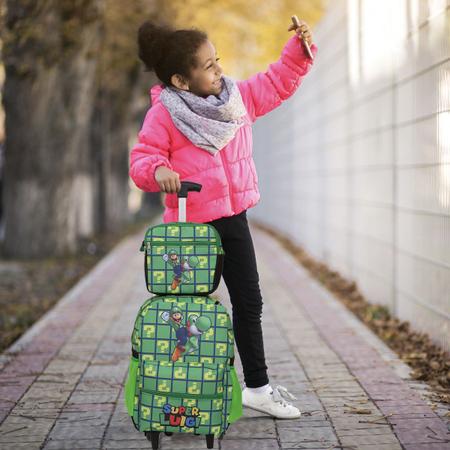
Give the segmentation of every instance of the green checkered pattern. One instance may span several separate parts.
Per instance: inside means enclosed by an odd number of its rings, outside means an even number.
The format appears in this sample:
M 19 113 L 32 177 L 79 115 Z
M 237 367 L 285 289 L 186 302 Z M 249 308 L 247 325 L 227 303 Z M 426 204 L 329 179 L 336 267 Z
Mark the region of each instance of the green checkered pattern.
M 223 392 L 223 387 L 222 383 L 224 372 L 224 364 L 212 364 L 196 362 L 183 363 L 179 362 L 157 361 L 143 360 L 143 383 L 142 388 L 147 392 L 153 392 L 153 391 L 177 394 L 188 394 L 221 397 Z
M 230 358 L 234 357 L 234 337 L 232 323 L 226 308 L 215 300 L 205 296 L 156 296 L 147 300 L 141 307 L 136 319 L 132 335 L 132 345 L 134 354 L 140 356 L 136 361 L 136 384 L 133 413 L 133 420 L 139 431 L 158 431 L 190 433 L 203 435 L 212 434 L 217 438 L 228 429 L 232 394 L 232 382 L 230 374 Z
M 219 233 L 213 225 L 187 222 L 173 222 L 150 227 L 147 231 L 141 249 L 145 254 L 145 272 L 147 288 L 151 293 L 160 294 L 190 295 L 197 294 L 206 295 L 217 289 L 221 274 L 224 254 Z

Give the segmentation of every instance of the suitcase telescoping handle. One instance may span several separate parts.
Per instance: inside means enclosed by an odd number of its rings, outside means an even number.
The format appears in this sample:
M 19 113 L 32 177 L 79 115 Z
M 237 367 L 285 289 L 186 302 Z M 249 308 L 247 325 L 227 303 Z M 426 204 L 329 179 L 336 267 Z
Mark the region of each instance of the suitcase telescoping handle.
M 181 190 L 177 193 L 178 199 L 179 218 L 178 219 L 179 222 L 186 222 L 186 201 L 189 191 L 193 191 L 200 192 L 203 185 L 197 183 L 186 181 L 181 181 Z

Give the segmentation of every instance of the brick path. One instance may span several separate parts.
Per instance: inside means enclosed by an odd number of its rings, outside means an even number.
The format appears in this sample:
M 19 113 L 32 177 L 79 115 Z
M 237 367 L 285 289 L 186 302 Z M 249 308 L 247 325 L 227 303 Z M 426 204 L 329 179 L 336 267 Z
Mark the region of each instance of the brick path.
M 433 410 L 428 406 L 426 385 L 408 379 L 408 368 L 372 333 L 314 280 L 272 238 L 253 227 L 264 304 L 263 323 L 267 362 L 272 385 L 281 384 L 299 398 L 294 402 L 304 413 L 299 420 L 275 420 L 266 415 L 244 409 L 244 417 L 230 427 L 219 447 L 225 449 L 256 449 L 433 450 L 450 449 L 450 434 L 444 408 Z M 148 449 L 152 446 L 132 425 L 125 411 L 123 393 L 130 351 L 130 333 L 139 306 L 150 294 L 145 290 L 142 255 L 138 250 L 143 237 L 139 234 L 124 241 L 0 358 L 0 449 L 71 449 Z M 175 435 L 162 437 L 161 450 L 206 448 L 206 441 L 196 436 Z M 216 293 L 232 312 L 223 280 Z M 241 381 L 242 370 L 236 350 L 236 364 Z M 356 414 L 357 407 L 370 410 L 371 414 Z

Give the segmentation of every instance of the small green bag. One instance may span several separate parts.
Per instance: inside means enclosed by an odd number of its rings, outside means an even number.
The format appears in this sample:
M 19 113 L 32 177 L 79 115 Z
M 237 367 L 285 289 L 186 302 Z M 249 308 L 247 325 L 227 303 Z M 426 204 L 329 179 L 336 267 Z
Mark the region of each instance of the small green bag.
M 209 224 L 186 222 L 173 222 L 154 226 L 148 228 L 140 249 L 145 253 L 144 267 L 146 284 L 148 291 L 157 294 L 190 295 L 208 295 L 217 289 L 220 282 L 223 267 L 224 255 L 220 236 L 216 228 Z

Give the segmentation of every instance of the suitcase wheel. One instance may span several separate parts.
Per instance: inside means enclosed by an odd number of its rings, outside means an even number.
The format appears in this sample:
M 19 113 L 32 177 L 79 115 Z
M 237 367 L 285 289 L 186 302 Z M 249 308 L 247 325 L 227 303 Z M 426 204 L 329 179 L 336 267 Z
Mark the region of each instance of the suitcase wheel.
M 145 432 L 145 435 L 148 440 L 151 441 L 152 447 L 153 450 L 157 450 L 159 446 L 159 442 L 160 432 L 158 431 L 152 431 L 148 432 Z
M 172 436 L 173 434 L 173 432 L 165 432 L 165 435 L 168 436 Z
M 214 446 L 214 436 L 213 434 L 210 434 L 206 435 L 207 448 L 210 449 L 212 449 Z

